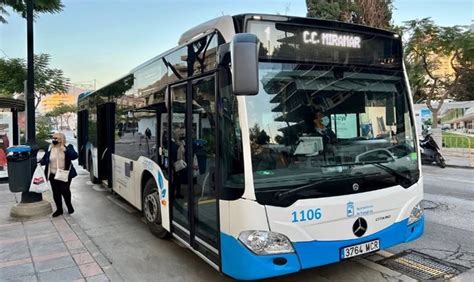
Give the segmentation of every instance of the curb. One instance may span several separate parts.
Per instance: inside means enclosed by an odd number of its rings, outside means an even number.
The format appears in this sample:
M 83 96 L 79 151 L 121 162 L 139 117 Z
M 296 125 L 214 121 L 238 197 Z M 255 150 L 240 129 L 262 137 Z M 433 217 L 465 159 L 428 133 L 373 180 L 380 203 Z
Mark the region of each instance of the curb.
M 472 169 L 474 169 L 474 166 L 457 165 L 447 164 L 446 164 L 446 167 L 457 168 Z

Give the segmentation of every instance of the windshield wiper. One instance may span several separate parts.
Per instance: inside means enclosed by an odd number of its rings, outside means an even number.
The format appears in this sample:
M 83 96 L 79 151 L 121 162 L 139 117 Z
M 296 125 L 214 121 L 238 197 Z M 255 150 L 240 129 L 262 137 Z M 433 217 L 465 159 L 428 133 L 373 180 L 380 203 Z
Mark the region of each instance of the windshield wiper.
M 283 199 L 294 194 L 304 190 L 315 188 L 321 184 L 335 179 L 339 179 L 342 177 L 340 176 L 334 176 L 332 177 L 328 177 L 321 179 L 318 181 L 308 184 L 292 189 L 282 192 L 275 194 L 275 198 L 279 200 Z M 326 195 L 328 194 L 318 192 L 315 194 L 322 195 Z
M 399 184 L 405 188 L 409 187 L 414 181 L 414 179 L 409 175 L 403 174 L 394 169 L 387 166 L 379 162 L 375 161 L 362 161 L 364 162 L 359 162 L 345 163 L 333 165 L 327 165 L 323 166 L 326 167 L 348 166 L 348 167 L 356 165 L 371 165 L 381 169 L 387 172 L 391 175 L 401 179 L 404 180 Z
M 414 181 L 412 177 L 408 174 L 406 175 L 401 173 L 396 170 L 389 167 L 383 164 L 379 163 L 368 163 L 387 172 L 393 176 L 400 178 L 403 180 L 403 181 L 399 184 L 405 188 L 408 188 Z

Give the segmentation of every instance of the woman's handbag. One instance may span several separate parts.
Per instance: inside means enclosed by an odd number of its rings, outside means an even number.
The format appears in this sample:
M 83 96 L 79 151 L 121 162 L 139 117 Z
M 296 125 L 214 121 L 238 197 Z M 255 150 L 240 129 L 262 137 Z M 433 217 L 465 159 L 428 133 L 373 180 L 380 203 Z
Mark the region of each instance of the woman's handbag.
M 69 170 L 67 170 L 59 169 L 59 163 L 57 160 L 57 166 L 56 173 L 54 179 L 60 181 L 64 182 L 68 182 L 69 180 Z M 71 165 L 72 167 L 72 164 Z
M 41 165 L 37 165 L 37 168 L 36 168 L 31 182 L 29 191 L 31 192 L 38 193 L 42 193 L 51 190 L 49 183 L 46 178 L 44 172 L 43 167 L 42 169 Z
M 183 160 L 176 160 L 178 161 L 174 162 L 174 168 L 176 172 L 178 172 L 186 168 L 187 166 L 186 162 Z

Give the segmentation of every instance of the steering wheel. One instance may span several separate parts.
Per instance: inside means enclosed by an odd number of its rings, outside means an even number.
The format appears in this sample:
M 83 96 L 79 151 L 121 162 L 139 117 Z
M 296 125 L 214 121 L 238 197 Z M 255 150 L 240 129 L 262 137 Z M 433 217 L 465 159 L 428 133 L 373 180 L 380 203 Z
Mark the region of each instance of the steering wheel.
M 376 161 L 388 161 L 390 162 L 395 161 L 395 156 L 389 150 L 379 148 L 381 149 L 376 149 L 365 152 L 356 156 L 355 160 L 356 164 L 357 162 Z

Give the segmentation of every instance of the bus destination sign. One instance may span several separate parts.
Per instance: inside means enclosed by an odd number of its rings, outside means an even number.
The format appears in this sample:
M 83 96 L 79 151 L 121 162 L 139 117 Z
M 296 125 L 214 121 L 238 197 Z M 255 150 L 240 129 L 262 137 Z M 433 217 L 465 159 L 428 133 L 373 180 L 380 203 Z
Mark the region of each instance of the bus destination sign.
M 315 31 L 311 31 L 305 30 L 302 34 L 302 39 L 305 44 L 309 44 L 329 46 L 348 48 L 359 49 L 361 48 L 361 37 L 353 35 L 342 34 L 334 32 L 323 32 L 319 33 Z

